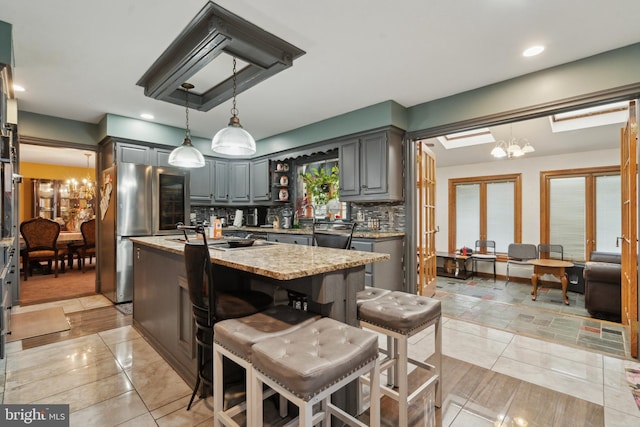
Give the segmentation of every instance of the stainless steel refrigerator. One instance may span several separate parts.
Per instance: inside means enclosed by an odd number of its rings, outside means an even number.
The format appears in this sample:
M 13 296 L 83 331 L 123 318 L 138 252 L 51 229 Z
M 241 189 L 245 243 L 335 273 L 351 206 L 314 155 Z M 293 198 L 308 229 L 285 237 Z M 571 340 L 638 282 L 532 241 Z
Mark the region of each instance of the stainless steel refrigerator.
M 103 170 L 100 185 L 100 200 L 98 210 L 100 240 L 98 259 L 100 267 L 100 292 L 115 303 L 130 302 L 133 296 L 133 245 L 129 237 L 149 236 L 163 234 L 177 234 L 176 223 L 185 221 L 189 216 L 189 172 L 175 168 L 155 167 L 130 163 L 122 163 Z

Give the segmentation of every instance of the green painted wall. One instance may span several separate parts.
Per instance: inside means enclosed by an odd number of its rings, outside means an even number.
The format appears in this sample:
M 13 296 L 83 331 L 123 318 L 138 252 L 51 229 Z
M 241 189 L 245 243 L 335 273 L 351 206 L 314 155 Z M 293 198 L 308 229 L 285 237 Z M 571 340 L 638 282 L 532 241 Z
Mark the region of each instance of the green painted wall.
M 0 21 L 0 64 L 8 64 L 13 66 L 13 60 L 12 37 L 12 25 L 3 21 Z
M 529 107 L 632 84 L 640 81 L 640 42 L 629 46 L 512 79 L 415 106 L 408 110 L 408 131 L 424 130 L 433 127 L 475 118 Z
M 257 142 L 257 156 L 265 155 L 380 127 L 391 125 L 410 131 L 422 130 L 451 123 L 546 103 L 619 87 L 640 82 L 640 43 L 591 57 L 473 90 L 406 108 L 393 101 L 386 101 L 263 139 Z M 171 146 L 178 146 L 184 138 L 184 129 L 135 119 L 109 114 L 97 125 L 83 123 L 25 112 L 19 112 L 19 128 L 22 135 L 86 144 L 90 143 L 97 144 L 105 135 Z M 209 138 L 201 138 L 193 136 L 192 143 L 206 155 L 212 155 Z
M 19 134 L 37 138 L 86 145 L 97 145 L 99 138 L 98 125 L 55 117 L 22 111 L 18 111 Z M 20 105 L 18 98 L 18 106 Z

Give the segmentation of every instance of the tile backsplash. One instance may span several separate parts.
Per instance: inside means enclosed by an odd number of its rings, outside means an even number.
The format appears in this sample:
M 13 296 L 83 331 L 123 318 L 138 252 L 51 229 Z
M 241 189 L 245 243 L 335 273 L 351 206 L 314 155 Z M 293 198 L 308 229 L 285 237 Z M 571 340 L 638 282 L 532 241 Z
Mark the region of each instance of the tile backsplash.
M 379 203 L 350 203 L 351 215 L 351 220 L 358 222 L 358 229 L 371 229 L 375 224 L 380 231 L 397 231 L 402 232 L 406 231 L 405 216 L 405 208 L 404 204 Z M 227 225 L 232 225 L 237 209 L 242 209 L 245 216 L 249 210 L 245 207 L 239 207 L 237 208 L 223 207 L 191 206 L 192 221 L 198 222 L 209 221 L 209 218 L 214 215 L 219 218 L 225 218 Z M 290 205 L 267 207 L 267 222 L 272 221 L 275 216 L 281 214 L 283 209 L 287 208 L 292 209 Z

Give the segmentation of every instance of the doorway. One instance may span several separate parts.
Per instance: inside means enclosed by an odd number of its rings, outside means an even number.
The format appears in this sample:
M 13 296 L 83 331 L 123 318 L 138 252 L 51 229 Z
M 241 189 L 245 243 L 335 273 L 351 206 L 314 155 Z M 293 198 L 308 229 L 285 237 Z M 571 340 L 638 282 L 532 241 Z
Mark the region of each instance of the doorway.
M 19 171 L 22 181 L 18 189 L 18 213 L 19 223 L 34 217 L 42 217 L 56 221 L 61 225 L 61 238 L 57 246 L 64 253 L 65 273 L 59 273 L 56 279 L 47 264 L 35 265 L 33 275 L 24 280 L 24 266 L 22 266 L 18 289 L 20 305 L 28 305 L 74 298 L 96 294 L 96 258 L 86 259 L 84 273 L 80 269 L 74 247 L 84 243 L 80 227 L 83 222 L 95 217 L 96 209 L 95 162 L 97 153 L 92 149 L 82 149 L 58 146 L 32 144 L 20 142 Z

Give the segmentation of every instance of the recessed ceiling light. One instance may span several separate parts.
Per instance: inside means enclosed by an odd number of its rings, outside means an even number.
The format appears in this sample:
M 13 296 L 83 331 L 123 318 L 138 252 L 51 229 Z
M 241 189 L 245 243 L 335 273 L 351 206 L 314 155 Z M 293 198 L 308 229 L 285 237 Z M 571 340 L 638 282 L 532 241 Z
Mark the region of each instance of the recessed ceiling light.
M 146 120 L 152 120 L 154 119 L 154 115 L 147 113 L 144 113 L 140 114 L 140 117 Z
M 13 86 L 14 91 L 19 92 L 24 92 L 25 90 L 26 89 L 22 86 L 15 84 Z
M 526 57 L 536 56 L 544 51 L 545 47 L 541 45 L 538 45 L 530 47 L 523 51 L 522 55 Z

